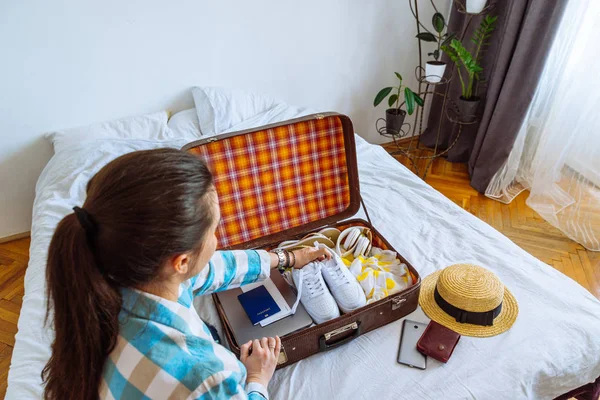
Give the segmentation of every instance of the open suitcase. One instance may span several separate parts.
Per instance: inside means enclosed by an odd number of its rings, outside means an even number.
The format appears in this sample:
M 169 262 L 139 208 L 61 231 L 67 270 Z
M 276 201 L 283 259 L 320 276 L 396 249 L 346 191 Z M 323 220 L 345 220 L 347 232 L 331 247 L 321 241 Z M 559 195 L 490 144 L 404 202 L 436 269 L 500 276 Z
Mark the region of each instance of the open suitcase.
M 247 249 L 256 248 L 271 249 L 284 240 L 296 239 L 325 227 L 332 226 L 343 229 L 349 226 L 368 226 L 373 234 L 373 246 L 396 251 L 386 239 L 368 221 L 357 219 L 341 221 L 356 214 L 361 204 L 353 126 L 349 117 L 334 112 L 312 115 L 279 123 L 204 139 L 187 144 L 183 149 L 204 158 L 213 173 L 222 216 L 217 232 L 219 249 Z M 399 319 L 417 308 L 421 279 L 413 266 L 398 253 L 399 258 L 407 265 L 414 284 L 406 289 L 334 319 L 282 337 L 282 349 L 277 368 L 286 366 L 317 353 L 345 344 L 360 335 Z M 226 337 L 232 351 L 239 355 L 240 349 L 218 298 L 214 295 L 215 304 L 224 328 Z

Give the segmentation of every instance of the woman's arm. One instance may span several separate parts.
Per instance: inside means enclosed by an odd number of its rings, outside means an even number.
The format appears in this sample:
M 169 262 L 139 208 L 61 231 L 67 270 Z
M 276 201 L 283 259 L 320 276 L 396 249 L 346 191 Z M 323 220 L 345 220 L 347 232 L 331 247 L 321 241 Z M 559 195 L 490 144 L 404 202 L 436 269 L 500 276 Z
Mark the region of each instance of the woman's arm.
M 202 295 L 235 288 L 247 284 L 264 280 L 270 276 L 270 269 L 275 268 L 279 265 L 279 260 L 276 254 L 262 250 L 235 250 L 231 251 L 216 251 L 206 267 L 197 276 L 190 278 L 192 289 L 195 295 Z M 294 268 L 302 268 L 308 263 L 317 259 L 330 258 L 330 254 L 324 249 L 310 247 L 291 251 L 290 260 Z
M 278 257 L 275 253 L 269 252 L 270 260 L 270 268 L 276 268 L 278 265 L 279 261 Z
M 239 381 L 240 374 L 229 371 L 222 371 L 213 374 L 200 383 L 186 398 L 193 399 L 209 399 L 214 400 L 229 399 L 235 396 L 235 398 L 254 400 L 268 400 L 269 398 L 267 390 L 262 384 L 248 385 L 244 387 L 244 383 Z M 196 368 L 202 368 L 202 363 L 198 363 Z
M 290 265 L 285 265 L 285 267 L 292 267 L 298 269 L 300 269 L 310 262 L 317 260 L 330 259 L 331 255 L 325 248 L 308 247 L 297 249 L 298 250 L 289 251 L 289 259 Z M 279 259 L 276 253 L 270 253 L 271 259 L 271 268 L 276 268 L 279 264 Z
M 263 280 L 269 277 L 271 266 L 274 261 L 271 254 L 263 250 L 234 250 L 232 251 L 218 251 L 214 253 L 206 267 L 196 276 L 190 278 L 192 289 L 195 295 L 202 295 L 234 288 L 250 283 Z

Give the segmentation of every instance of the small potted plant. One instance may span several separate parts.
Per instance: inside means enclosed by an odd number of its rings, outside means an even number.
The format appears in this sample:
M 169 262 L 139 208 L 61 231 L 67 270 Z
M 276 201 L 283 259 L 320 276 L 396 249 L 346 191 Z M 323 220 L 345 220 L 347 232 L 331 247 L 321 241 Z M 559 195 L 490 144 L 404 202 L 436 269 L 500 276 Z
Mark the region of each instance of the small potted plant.
M 462 92 L 458 102 L 459 111 L 463 122 L 474 122 L 477 109 L 481 98 L 474 93 L 473 87 L 475 79 L 480 80 L 480 75 L 483 69 L 479 64 L 485 49 L 489 45 L 488 41 L 495 27 L 497 16 L 492 17 L 488 15 L 482 21 L 480 25 L 475 31 L 471 40 L 475 45 L 475 49 L 473 55 L 468 51 L 459 40 L 453 39 L 449 46 L 443 45 L 442 50 L 446 53 L 455 64 L 457 68 L 457 74 L 460 80 Z
M 399 134 L 405 118 L 406 114 L 412 115 L 417 105 L 418 106 L 423 106 L 424 100 L 416 93 L 409 88 L 402 85 L 403 78 L 399 73 L 395 72 L 396 76 L 399 80 L 398 86 L 386 87 L 379 91 L 374 100 L 374 107 L 378 106 L 389 94 L 388 103 L 389 107 L 386 111 L 386 132 L 393 134 Z M 402 93 L 404 96 L 404 102 L 406 105 L 406 111 L 400 108 L 402 104 L 400 101 Z M 393 89 L 397 92 L 392 93 Z
M 480 14 L 485 7 L 488 0 L 466 0 L 466 12 L 470 14 Z
M 417 35 L 417 38 L 426 42 L 437 42 L 437 49 L 427 54 L 434 57 L 434 61 L 429 61 L 426 63 L 425 74 L 425 80 L 431 83 L 436 83 L 440 82 L 444 74 L 446 66 L 446 62 L 439 61 L 441 48 L 449 43 L 456 36 L 452 33 L 447 32 L 443 35 L 442 33 L 446 27 L 445 19 L 441 13 L 437 12 L 432 16 L 432 24 L 436 34 L 428 31 L 422 32 Z

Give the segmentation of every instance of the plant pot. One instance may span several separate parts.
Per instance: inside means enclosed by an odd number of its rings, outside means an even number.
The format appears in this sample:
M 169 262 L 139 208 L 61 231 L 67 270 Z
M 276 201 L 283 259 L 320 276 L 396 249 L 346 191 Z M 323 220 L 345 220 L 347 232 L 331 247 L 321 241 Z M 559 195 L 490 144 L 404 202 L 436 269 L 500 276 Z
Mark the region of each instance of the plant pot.
M 485 7 L 488 0 L 466 0 L 466 12 L 470 14 L 480 14 Z
M 465 99 L 461 96 L 458 102 L 458 106 L 460 114 L 460 121 L 465 122 L 473 122 L 476 117 L 476 112 L 480 101 L 480 97 L 474 96 L 469 99 Z
M 386 132 L 390 134 L 394 134 L 396 135 L 401 133 L 401 129 L 406 115 L 406 111 L 404 110 L 394 108 L 386 109 Z
M 431 83 L 439 83 L 441 80 L 444 74 L 446 66 L 446 63 L 438 61 L 429 61 L 426 63 L 425 74 L 425 80 Z

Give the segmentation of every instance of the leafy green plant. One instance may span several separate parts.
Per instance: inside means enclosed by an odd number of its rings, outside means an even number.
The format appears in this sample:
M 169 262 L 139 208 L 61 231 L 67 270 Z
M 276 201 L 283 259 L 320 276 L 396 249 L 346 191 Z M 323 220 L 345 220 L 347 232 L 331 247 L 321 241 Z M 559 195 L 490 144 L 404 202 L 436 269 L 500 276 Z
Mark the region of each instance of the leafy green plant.
M 475 31 L 471 40 L 476 47 L 474 57 L 477 63 L 481 62 L 484 51 L 489 45 L 489 40 L 496 25 L 497 20 L 498 16 L 493 16 L 487 15 L 482 21 L 479 27 Z M 474 77 L 479 80 L 478 72 Z
M 435 34 L 423 27 L 426 31 L 420 33 L 415 37 L 426 42 L 437 42 L 437 49 L 427 55 L 433 56 L 436 61 L 439 59 L 441 47 L 448 44 L 455 37 L 454 33 L 447 32 L 443 35 L 442 33 L 446 27 L 445 19 L 441 13 L 437 12 L 432 16 L 432 23 L 434 30 L 437 33 Z
M 378 106 L 389 94 L 388 103 L 389 107 L 393 107 L 399 110 L 401 105 L 400 100 L 402 93 L 404 96 L 407 114 L 410 115 L 414 112 L 416 105 L 420 106 L 424 106 L 424 100 L 416 93 L 409 88 L 402 85 L 403 77 L 397 72 L 394 73 L 399 80 L 398 86 L 386 87 L 380 90 L 374 100 L 374 107 Z M 395 88 L 397 93 L 390 94 Z
M 453 39 L 449 45 L 442 45 L 441 48 L 450 58 L 455 63 L 461 84 L 462 93 L 462 97 L 467 100 L 473 98 L 473 86 L 475 79 L 480 80 L 480 75 L 483 70 L 480 64 L 484 51 L 489 45 L 489 40 L 496 24 L 497 16 L 492 17 L 488 15 L 482 21 L 480 25 L 475 31 L 471 40 L 475 46 L 473 54 L 466 49 L 460 41 Z M 466 73 L 466 78 L 461 71 L 461 67 Z

